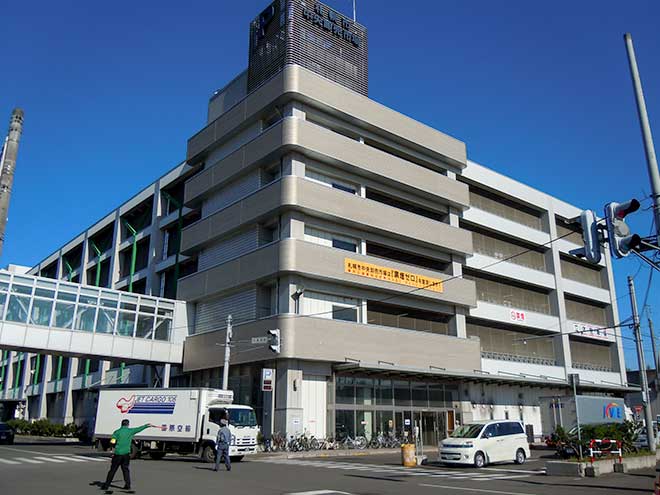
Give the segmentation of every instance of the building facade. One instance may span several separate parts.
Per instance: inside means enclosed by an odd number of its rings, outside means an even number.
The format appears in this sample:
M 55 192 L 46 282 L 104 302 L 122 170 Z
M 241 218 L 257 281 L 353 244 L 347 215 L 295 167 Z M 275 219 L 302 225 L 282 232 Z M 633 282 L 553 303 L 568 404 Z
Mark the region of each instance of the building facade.
M 274 328 L 281 331 L 281 352 L 276 356 L 265 346 L 237 343 L 231 351 L 230 384 L 238 401 L 262 409 L 261 374 L 264 368 L 276 370 L 274 428 L 290 435 L 305 431 L 318 436 L 399 431 L 419 423 L 426 443 L 435 444 L 459 423 L 488 418 L 521 419 L 537 438 L 542 431 L 539 397 L 568 393 L 568 374 L 579 373 L 582 393 L 622 395 L 627 388 L 611 265 L 607 254 L 599 265 L 591 265 L 568 254 L 582 243 L 580 233 L 570 222 L 581 210 L 467 159 L 466 144 L 367 98 L 366 30 L 316 1 L 277 0 L 251 23 L 250 67 L 210 98 L 206 125 L 188 141 L 186 161 L 30 270 L 32 274 L 184 300 L 194 309 L 181 367 L 173 369 L 172 385 L 219 387 L 221 379 L 226 318 L 232 315 L 234 341 L 248 342 Z

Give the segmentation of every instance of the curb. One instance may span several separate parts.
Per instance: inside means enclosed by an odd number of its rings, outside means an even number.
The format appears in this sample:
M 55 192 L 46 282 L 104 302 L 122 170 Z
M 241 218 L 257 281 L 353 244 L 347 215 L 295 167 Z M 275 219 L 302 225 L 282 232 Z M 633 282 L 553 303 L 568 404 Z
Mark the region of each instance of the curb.
M 47 437 L 24 435 L 15 435 L 15 442 L 40 443 L 80 443 L 80 439 L 76 437 Z

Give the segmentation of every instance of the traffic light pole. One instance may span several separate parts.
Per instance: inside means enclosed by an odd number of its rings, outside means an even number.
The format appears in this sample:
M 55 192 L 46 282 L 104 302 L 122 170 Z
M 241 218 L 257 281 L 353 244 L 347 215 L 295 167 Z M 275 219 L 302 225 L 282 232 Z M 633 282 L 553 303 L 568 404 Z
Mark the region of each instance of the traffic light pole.
M 643 137 L 647 164 L 653 199 L 653 206 L 657 239 L 656 242 L 660 242 L 660 177 L 652 135 L 638 68 L 635 55 L 632 38 L 630 33 L 625 33 L 624 38 L 627 50 L 629 65 L 634 88 L 640 125 Z
M 649 398 L 649 390 L 646 370 L 646 366 L 641 337 L 640 322 L 637 305 L 634 283 L 632 277 L 628 275 L 628 282 L 631 305 L 633 316 L 633 329 L 636 343 L 640 373 L 640 377 L 642 390 L 642 402 L 645 413 L 645 423 L 649 450 L 654 453 L 656 452 L 656 445 L 653 427 L 653 421 Z

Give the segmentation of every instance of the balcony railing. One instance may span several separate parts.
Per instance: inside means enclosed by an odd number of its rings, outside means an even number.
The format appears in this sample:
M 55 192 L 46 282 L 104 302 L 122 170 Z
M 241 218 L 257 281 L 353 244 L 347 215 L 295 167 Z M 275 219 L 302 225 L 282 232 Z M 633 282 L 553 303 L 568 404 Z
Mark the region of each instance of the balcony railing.
M 575 369 L 581 369 L 594 371 L 607 372 L 614 372 L 614 370 L 611 366 L 594 364 L 590 363 L 585 363 L 573 362 L 571 366 Z
M 103 289 L 44 278 L 0 272 L 0 321 L 43 327 L 109 335 L 140 338 L 148 340 L 170 341 L 175 308 L 175 301 L 107 289 Z
M 556 360 L 549 358 L 534 356 L 528 356 L 489 351 L 482 351 L 481 354 L 482 358 L 526 363 L 550 366 L 557 366 Z

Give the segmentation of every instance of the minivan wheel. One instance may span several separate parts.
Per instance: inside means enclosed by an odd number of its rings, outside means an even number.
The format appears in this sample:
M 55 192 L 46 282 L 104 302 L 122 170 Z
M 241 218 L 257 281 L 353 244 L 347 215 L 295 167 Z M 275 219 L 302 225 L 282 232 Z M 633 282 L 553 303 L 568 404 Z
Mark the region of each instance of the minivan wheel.
M 526 457 L 525 453 L 523 449 L 519 449 L 516 453 L 515 459 L 515 463 L 521 465 L 519 464 L 524 464 Z
M 480 468 L 484 467 L 486 463 L 485 459 L 485 455 L 481 452 L 477 452 L 475 455 L 474 460 L 474 465 L 476 468 Z

